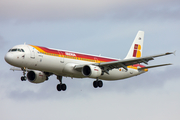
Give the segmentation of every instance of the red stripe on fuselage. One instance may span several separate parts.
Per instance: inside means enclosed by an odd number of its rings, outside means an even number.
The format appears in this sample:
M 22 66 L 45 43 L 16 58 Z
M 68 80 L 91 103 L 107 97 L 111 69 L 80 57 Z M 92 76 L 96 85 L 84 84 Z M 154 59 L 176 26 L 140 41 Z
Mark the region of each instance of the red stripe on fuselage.
M 100 61 L 105 62 L 118 61 L 116 59 L 106 58 L 97 56 L 89 55 L 82 54 L 73 52 L 65 51 L 63 51 L 55 50 L 44 47 L 36 46 L 38 47 L 47 53 L 54 54 L 63 55 L 70 56 L 72 55 L 68 55 L 65 53 L 69 53 L 74 54 L 76 55 L 71 57 L 76 57 L 85 59 L 96 60 Z
M 74 54 L 76 55 L 71 57 L 77 57 L 83 59 L 81 58 L 85 59 L 96 60 L 103 62 L 107 62 L 118 61 L 117 59 L 114 59 L 102 57 L 97 56 L 89 55 L 78 53 L 73 52 L 65 51 L 56 50 L 44 47 L 38 46 L 36 47 L 38 47 L 47 53 L 52 54 L 62 55 L 66 56 L 64 55 L 69 56 L 65 53 L 69 53 L 71 54 L 69 55 Z M 135 64 L 131 66 L 135 67 L 139 67 L 138 66 L 142 68 L 146 66 L 144 66 L 139 64 Z

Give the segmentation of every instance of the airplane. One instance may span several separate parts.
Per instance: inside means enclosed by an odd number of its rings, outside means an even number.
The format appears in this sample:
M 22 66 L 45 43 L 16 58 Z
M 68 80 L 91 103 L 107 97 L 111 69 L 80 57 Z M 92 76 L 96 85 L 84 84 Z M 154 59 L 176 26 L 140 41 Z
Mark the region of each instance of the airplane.
M 154 60 L 154 58 L 169 55 L 175 52 L 168 52 L 161 54 L 143 57 L 142 58 L 142 53 L 144 37 L 144 31 L 138 31 L 138 32 L 133 42 L 127 55 L 123 60 L 106 57 L 76 52 L 64 50 L 55 49 L 44 47 L 33 45 L 21 44 L 23 45 L 17 45 L 11 48 L 7 53 L 4 58 L 6 62 L 15 67 L 10 70 L 19 70 L 23 71 L 23 75 L 21 78 L 22 81 L 26 81 L 27 78 L 30 83 L 41 83 L 47 80 L 52 74 L 56 75 L 60 83 L 56 87 L 58 91 L 64 91 L 68 88 L 62 81 L 62 77 L 81 78 L 91 78 L 96 80 L 93 83 L 94 88 L 102 88 L 103 84 L 102 80 L 112 81 L 116 80 L 120 80 L 131 77 L 139 75 L 148 71 L 149 68 L 171 65 L 173 64 L 164 64 L 149 66 L 142 65 L 142 63 L 148 65 L 149 60 Z

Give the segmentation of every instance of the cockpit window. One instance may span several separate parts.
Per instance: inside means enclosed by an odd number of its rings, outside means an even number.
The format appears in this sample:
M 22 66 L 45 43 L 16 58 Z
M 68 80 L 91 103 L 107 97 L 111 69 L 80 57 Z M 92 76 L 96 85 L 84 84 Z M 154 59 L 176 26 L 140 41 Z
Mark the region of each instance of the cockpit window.
M 22 52 L 25 52 L 23 51 L 25 50 L 21 49 Z
M 17 49 L 11 49 L 12 53 L 13 52 L 17 51 Z
M 15 49 L 11 49 L 7 52 L 14 52 L 16 51 L 21 52 L 25 52 L 23 51 L 25 50 L 21 49 L 13 48 Z

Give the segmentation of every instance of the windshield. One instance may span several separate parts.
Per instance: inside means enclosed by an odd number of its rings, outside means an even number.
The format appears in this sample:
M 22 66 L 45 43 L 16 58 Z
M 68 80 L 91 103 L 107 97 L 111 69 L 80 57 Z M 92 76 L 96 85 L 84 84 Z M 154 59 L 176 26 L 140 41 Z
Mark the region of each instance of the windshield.
M 12 48 L 14 49 L 11 49 L 7 52 L 16 52 L 16 51 L 20 52 L 24 52 L 24 50 L 22 49 L 16 48 Z

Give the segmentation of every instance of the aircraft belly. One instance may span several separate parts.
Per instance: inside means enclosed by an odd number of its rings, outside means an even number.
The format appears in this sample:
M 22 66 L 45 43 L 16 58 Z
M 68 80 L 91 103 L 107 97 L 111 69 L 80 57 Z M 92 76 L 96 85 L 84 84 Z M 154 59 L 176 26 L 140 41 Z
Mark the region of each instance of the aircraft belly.
M 123 70 L 124 71 L 119 71 L 119 69 L 114 69 L 110 71 L 109 70 L 109 75 L 105 73 L 103 76 L 99 77 L 99 79 L 110 81 L 113 80 L 119 80 L 134 76 L 141 74 L 138 70 L 130 69 L 127 70 L 129 71 Z

